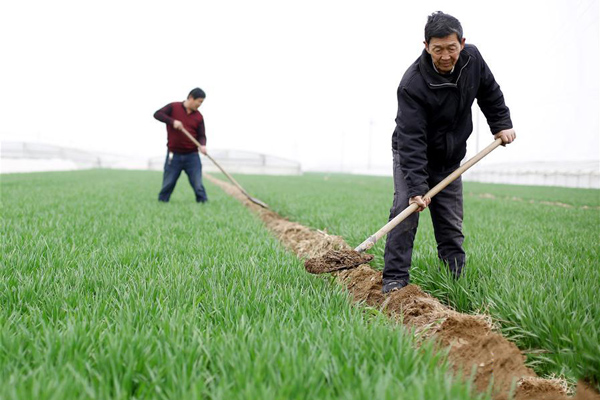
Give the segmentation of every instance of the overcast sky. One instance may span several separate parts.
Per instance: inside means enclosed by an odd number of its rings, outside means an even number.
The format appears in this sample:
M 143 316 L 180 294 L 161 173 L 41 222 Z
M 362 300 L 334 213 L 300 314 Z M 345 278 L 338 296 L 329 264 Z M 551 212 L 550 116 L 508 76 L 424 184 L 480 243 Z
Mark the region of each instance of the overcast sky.
M 146 157 L 164 154 L 166 141 L 165 126 L 152 118 L 154 111 L 170 102 L 184 100 L 190 89 L 199 85 L 208 95 L 200 110 L 206 119 L 208 149 L 233 149 L 259 152 L 300 161 L 305 169 L 364 169 L 369 166 L 391 169 L 390 145 L 396 111 L 396 89 L 406 69 L 420 55 L 427 15 L 439 9 L 460 19 L 467 42 L 477 45 L 503 90 L 517 133 L 517 142 L 489 158 L 497 162 L 600 160 L 599 97 L 599 9 L 597 0 L 501 1 L 350 1 L 309 0 L 295 1 L 240 0 L 148 1 L 23 1 L 3 2 L 0 6 L 0 33 L 3 58 L 0 77 L 0 139 L 56 144 L 89 150 Z M 469 144 L 469 155 L 475 153 L 477 137 L 481 148 L 493 140 L 482 115 L 478 133 Z

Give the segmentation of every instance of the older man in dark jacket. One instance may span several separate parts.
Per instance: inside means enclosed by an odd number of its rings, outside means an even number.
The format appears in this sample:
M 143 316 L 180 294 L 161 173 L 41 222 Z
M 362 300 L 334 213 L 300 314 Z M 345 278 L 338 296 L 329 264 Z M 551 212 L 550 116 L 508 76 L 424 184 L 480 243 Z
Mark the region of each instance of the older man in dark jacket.
M 461 275 L 465 262 L 462 227 L 463 211 L 462 182 L 459 178 L 449 185 L 433 199 L 423 197 L 426 192 L 442 180 L 459 166 L 466 153 L 466 142 L 472 131 L 471 106 L 476 99 L 489 124 L 491 132 L 505 144 L 511 143 L 515 138 L 509 111 L 504 102 L 503 94 L 477 48 L 472 45 L 466 45 L 461 25 L 457 19 L 440 11 L 429 16 L 425 29 L 425 48 L 419 59 L 412 64 L 403 76 L 397 92 L 398 102 L 397 125 L 392 138 L 395 189 L 393 205 L 390 211 L 390 220 L 410 204 L 417 203 L 420 212 L 429 206 L 433 223 L 439 258 L 447 264 L 455 278 Z M 418 224 L 418 214 L 413 214 L 388 234 L 384 255 L 383 294 L 404 287 L 409 283 L 413 244 Z

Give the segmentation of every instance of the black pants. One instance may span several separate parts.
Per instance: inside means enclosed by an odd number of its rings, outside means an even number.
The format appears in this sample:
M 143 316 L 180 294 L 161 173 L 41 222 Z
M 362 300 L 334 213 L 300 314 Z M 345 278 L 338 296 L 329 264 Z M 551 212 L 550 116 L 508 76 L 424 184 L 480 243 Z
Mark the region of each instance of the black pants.
M 463 207 L 462 181 L 459 177 L 433 198 L 429 207 L 433 224 L 439 258 L 445 262 L 456 277 L 460 276 L 465 263 L 465 253 L 462 246 L 464 239 L 462 231 Z M 414 213 L 388 233 L 385 247 L 383 276 L 384 282 L 395 280 L 409 280 L 414 239 L 418 227 L 419 213 Z M 403 173 L 400 168 L 400 160 L 398 152 L 393 151 L 394 198 L 389 219 L 392 219 L 408 206 L 408 190 Z M 431 189 L 456 169 L 460 165 L 455 165 L 448 168 L 437 170 L 428 169 L 428 184 Z

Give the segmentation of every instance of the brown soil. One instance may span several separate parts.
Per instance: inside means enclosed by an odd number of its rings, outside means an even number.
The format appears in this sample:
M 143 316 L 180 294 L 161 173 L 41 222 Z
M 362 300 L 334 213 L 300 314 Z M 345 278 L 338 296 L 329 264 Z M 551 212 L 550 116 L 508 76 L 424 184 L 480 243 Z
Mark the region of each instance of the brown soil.
M 329 273 L 338 270 L 353 268 L 366 263 L 372 260 L 374 256 L 370 254 L 362 254 L 352 250 L 331 250 L 321 256 L 310 258 L 305 261 L 305 267 L 308 272 L 314 274 Z
M 491 386 L 493 399 L 503 400 L 511 398 L 511 392 L 516 400 L 548 399 L 553 400 L 573 399 L 580 400 L 600 400 L 600 395 L 583 382 L 579 382 L 575 397 L 569 397 L 561 381 L 540 378 L 524 364 L 526 358 L 514 344 L 492 330 L 490 317 L 461 314 L 442 304 L 436 299 L 412 284 L 386 295 L 381 294 L 382 273 L 371 268 L 360 256 L 366 255 L 354 252 L 340 237 L 309 229 L 301 225 L 284 219 L 272 211 L 263 208 L 251 202 L 234 186 L 207 175 L 208 179 L 236 198 L 259 215 L 269 229 L 290 249 L 299 257 L 307 260 L 306 269 L 310 272 L 329 270 L 345 285 L 355 301 L 376 307 L 414 331 L 419 342 L 432 338 L 441 348 L 449 348 L 449 359 L 456 373 L 466 376 L 473 376 L 476 389 L 482 392 Z M 348 269 L 348 264 L 357 266 Z

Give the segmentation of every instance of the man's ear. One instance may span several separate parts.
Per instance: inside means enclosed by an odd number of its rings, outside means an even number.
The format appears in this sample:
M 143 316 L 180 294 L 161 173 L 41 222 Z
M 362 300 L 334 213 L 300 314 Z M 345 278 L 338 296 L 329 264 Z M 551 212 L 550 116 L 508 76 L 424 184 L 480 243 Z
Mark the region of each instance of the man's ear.
M 466 39 L 463 37 L 461 41 L 461 50 L 463 50 L 465 46 Z
M 425 47 L 425 50 L 428 51 L 426 52 L 430 54 L 429 48 L 428 47 L 428 43 L 425 41 L 423 41 L 423 43 Z

